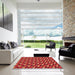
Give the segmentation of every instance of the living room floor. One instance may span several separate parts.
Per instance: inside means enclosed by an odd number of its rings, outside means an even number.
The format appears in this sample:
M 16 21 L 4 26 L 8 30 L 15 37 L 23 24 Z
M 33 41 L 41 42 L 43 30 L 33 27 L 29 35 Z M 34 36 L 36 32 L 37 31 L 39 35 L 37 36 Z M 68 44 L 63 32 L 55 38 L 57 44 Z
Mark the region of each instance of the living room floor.
M 65 57 L 61 57 L 59 61 L 58 56 L 58 49 L 59 51 L 58 47 L 55 52 L 55 50 L 51 51 L 48 49 L 46 51 L 48 51 L 49 52 L 51 57 L 52 57 L 63 67 L 64 71 L 64 75 L 75 75 L 75 59 Z M 23 73 L 19 70 L 14 70 L 13 68 L 14 66 L 21 57 L 33 57 L 34 49 L 35 48 L 25 48 L 24 53 L 17 58 L 11 65 L 0 65 L 0 75 L 23 75 Z M 44 51 L 46 50 L 42 48 L 37 49 L 40 51 L 40 50 L 43 51 Z M 55 75 L 56 75 L 56 74 L 55 73 Z

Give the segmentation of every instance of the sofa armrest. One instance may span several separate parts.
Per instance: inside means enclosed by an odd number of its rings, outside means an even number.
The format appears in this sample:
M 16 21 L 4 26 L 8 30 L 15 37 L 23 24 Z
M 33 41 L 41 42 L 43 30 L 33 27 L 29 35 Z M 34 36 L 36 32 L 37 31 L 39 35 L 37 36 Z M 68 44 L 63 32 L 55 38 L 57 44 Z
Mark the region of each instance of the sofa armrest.
M 0 64 L 11 64 L 13 60 L 13 55 L 11 50 L 0 50 Z
M 62 48 L 60 49 L 65 48 L 69 48 L 65 46 L 63 46 L 59 48 Z

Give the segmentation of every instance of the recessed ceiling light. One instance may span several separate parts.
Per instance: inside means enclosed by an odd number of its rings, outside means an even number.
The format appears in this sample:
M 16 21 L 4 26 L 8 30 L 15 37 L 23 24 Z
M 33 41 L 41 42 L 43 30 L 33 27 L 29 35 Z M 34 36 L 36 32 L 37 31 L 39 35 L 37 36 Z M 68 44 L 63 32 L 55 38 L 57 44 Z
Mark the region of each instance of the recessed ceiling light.
M 41 0 L 36 0 L 39 2 Z

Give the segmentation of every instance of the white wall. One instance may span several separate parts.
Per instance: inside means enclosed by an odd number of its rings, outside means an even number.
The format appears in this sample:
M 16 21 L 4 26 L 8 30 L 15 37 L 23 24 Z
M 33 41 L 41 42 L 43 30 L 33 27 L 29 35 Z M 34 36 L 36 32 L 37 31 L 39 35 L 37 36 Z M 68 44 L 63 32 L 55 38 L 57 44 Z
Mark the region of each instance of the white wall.
M 16 41 L 17 43 L 16 37 L 17 39 L 15 32 L 12 32 L 3 28 L 0 27 L 0 41 Z
M 18 29 L 17 26 L 18 28 L 17 23 L 17 10 L 15 4 L 12 3 L 14 2 L 11 2 L 8 0 L 7 1 L 3 0 L 1 1 L 6 5 L 9 10 L 13 15 L 13 31 L 10 31 L 0 27 L 0 41 L 13 41 L 18 42 Z

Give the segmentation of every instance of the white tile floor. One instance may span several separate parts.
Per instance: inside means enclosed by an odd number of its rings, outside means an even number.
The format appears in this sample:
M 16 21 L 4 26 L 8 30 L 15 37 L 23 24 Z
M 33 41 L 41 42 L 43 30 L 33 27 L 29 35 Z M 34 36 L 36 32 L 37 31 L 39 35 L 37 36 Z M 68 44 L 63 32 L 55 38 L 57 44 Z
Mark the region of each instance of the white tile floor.
M 34 49 L 32 48 L 25 48 L 24 53 L 20 56 L 10 65 L 0 65 L 0 75 L 27 75 L 27 73 L 23 74 L 25 73 L 20 70 L 14 70 L 13 67 L 16 63 L 22 56 L 27 57 L 33 57 Z M 58 50 L 60 49 L 56 49 L 56 52 L 55 50 L 51 52 L 49 50 L 48 48 L 46 51 L 50 52 L 50 54 L 63 68 L 64 70 L 64 75 L 75 75 L 75 59 L 65 58 L 61 57 L 60 61 L 59 59 L 58 61 Z M 42 73 L 44 75 L 44 73 L 40 72 L 38 74 L 40 75 Z M 33 74 L 29 74 L 32 75 L 37 74 L 35 73 L 31 73 Z M 38 49 L 40 50 L 44 50 L 46 49 Z M 47 72 L 45 75 L 49 75 Z M 56 73 L 54 75 L 58 75 Z M 50 74 L 52 75 L 54 74 Z M 56 56 L 55 57 L 55 55 L 56 55 Z M 60 74 L 59 73 L 59 75 L 60 75 Z

